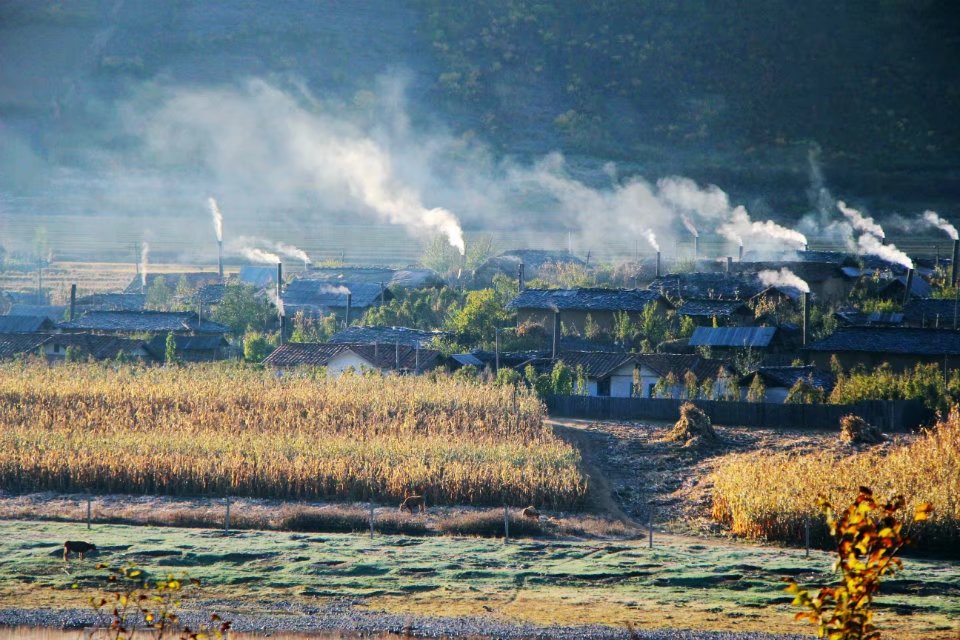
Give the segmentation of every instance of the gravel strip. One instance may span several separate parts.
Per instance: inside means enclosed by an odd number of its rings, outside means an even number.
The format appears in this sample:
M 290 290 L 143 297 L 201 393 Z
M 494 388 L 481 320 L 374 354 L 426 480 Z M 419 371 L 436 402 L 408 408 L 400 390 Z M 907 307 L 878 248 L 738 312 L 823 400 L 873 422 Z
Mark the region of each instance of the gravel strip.
M 425 638 L 482 638 L 492 640 L 548 639 L 565 640 L 809 640 L 810 636 L 676 630 L 635 631 L 632 635 L 628 630 L 597 625 L 568 627 L 558 626 L 545 627 L 519 623 L 512 623 L 478 617 L 414 617 L 357 610 L 349 600 L 318 608 L 299 607 L 291 608 L 288 613 L 259 615 L 222 613 L 223 617 L 231 621 L 233 630 L 248 632 L 343 632 L 347 634 L 395 633 Z M 24 626 L 69 629 L 77 629 L 103 623 L 92 611 L 81 609 L 0 609 L 0 627 Z M 185 612 L 180 616 L 184 623 L 195 627 L 209 619 L 204 615 Z

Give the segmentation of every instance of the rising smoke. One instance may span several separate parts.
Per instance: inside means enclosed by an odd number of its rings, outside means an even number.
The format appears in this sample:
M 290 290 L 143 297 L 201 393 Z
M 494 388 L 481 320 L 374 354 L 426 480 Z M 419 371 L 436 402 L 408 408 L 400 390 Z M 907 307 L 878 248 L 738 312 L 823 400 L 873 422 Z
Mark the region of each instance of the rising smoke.
M 923 213 L 923 220 L 929 225 L 945 232 L 952 240 L 956 240 L 960 239 L 960 235 L 955 227 L 945 219 L 939 216 L 935 211 L 928 210 Z
M 208 197 L 208 205 L 212 218 L 215 230 L 217 241 L 222 243 L 223 239 L 223 215 L 219 208 L 217 201 L 212 197 Z
M 272 264 L 276 264 L 281 262 L 280 256 L 265 250 L 254 247 L 245 246 L 239 248 L 238 251 L 242 256 L 255 263 Z
M 913 262 L 905 253 L 892 244 L 883 244 L 878 237 L 870 233 L 863 233 L 857 238 L 855 248 L 860 254 L 877 256 L 891 263 L 898 264 L 908 268 L 913 268 Z
M 778 271 L 774 270 L 762 270 L 757 275 L 763 285 L 768 287 L 779 286 L 791 287 L 806 293 L 810 293 L 810 288 L 807 282 L 787 268 L 782 268 Z
M 653 249 L 658 252 L 661 250 L 659 245 L 657 241 L 656 234 L 651 229 L 647 229 L 642 232 L 642 234 L 646 240 Z
M 147 242 L 143 242 L 141 246 L 140 263 L 141 283 L 142 287 L 146 287 L 147 281 L 150 246 Z
M 738 205 L 730 214 L 729 219 L 718 228 L 718 232 L 730 241 L 742 246 L 745 238 L 749 239 L 768 238 L 779 242 L 793 249 L 803 248 L 807 243 L 806 237 L 801 233 L 778 224 L 771 220 L 759 221 L 752 221 L 748 213 L 744 207 Z
M 866 216 L 858 210 L 848 206 L 843 200 L 837 200 L 836 206 L 850 223 L 855 230 L 870 234 L 878 238 L 882 239 L 886 237 L 883 229 L 872 217 Z

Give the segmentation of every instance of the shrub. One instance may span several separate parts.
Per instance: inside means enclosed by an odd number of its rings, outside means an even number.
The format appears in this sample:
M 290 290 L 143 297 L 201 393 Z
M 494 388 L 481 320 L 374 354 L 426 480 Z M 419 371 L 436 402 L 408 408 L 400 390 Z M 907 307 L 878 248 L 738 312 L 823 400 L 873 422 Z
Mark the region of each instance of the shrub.
M 470 512 L 442 519 L 437 528 L 444 533 L 454 535 L 486 537 L 502 537 L 504 533 L 504 520 L 502 511 L 495 510 Z M 512 512 L 509 516 L 509 533 L 511 537 L 529 537 L 540 536 L 544 534 L 544 528 L 540 522 L 524 518 L 517 518 Z

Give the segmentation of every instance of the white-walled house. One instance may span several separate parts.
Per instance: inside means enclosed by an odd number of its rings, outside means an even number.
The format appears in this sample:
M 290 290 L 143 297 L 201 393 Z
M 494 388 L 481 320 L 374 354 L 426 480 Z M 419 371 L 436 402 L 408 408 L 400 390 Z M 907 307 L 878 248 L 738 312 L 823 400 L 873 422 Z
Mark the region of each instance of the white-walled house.
M 440 353 L 434 350 L 394 344 L 342 344 L 320 343 L 287 343 L 280 346 L 265 359 L 263 364 L 278 369 L 286 369 L 302 366 L 325 367 L 329 377 L 337 377 L 348 371 L 360 372 L 376 370 L 385 373 L 418 374 L 436 368 L 440 363 Z
M 687 394 L 685 379 L 686 373 L 691 370 L 697 378 L 697 383 L 700 387 L 706 379 L 713 380 L 713 398 L 718 399 L 725 396 L 728 384 L 728 375 L 722 361 L 703 358 L 697 355 L 679 354 L 636 354 L 637 372 L 637 396 L 645 398 L 665 397 L 674 398 L 684 398 Z M 663 389 L 663 393 L 659 396 L 655 391 L 662 380 L 672 374 L 677 381 L 672 387 Z
M 575 370 L 582 366 L 586 380 L 586 394 L 591 396 L 614 397 L 631 397 L 633 393 L 636 354 L 621 352 L 573 351 L 561 351 L 558 357 L 564 364 Z M 522 374 L 527 366 L 531 365 L 540 373 L 549 373 L 555 362 L 551 357 L 538 357 L 523 363 L 516 368 Z

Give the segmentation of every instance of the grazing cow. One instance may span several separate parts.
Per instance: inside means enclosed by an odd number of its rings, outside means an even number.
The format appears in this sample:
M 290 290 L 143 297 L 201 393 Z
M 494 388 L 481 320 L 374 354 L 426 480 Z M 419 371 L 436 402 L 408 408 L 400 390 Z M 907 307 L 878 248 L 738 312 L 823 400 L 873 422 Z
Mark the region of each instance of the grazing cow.
M 95 544 L 89 543 L 82 541 L 69 541 L 69 540 L 64 543 L 64 561 L 69 562 L 69 554 L 72 552 L 77 553 L 80 559 L 83 560 L 86 553 L 97 549 Z
M 406 497 L 399 507 L 399 511 L 402 512 L 405 510 L 413 514 L 415 509 L 419 510 L 420 514 L 425 512 L 425 500 L 423 496 L 419 495 L 411 495 Z
M 522 511 L 522 516 L 529 519 L 534 520 L 539 520 L 541 515 L 537 509 L 531 505 L 526 508 Z

